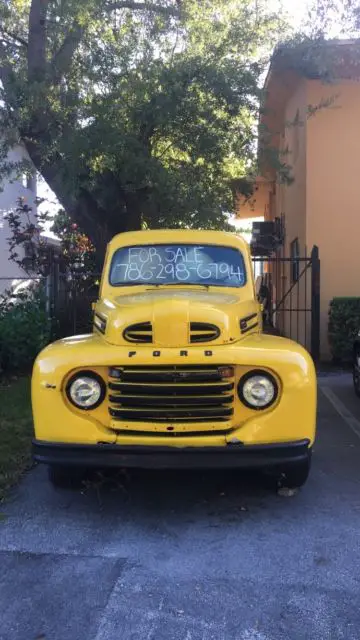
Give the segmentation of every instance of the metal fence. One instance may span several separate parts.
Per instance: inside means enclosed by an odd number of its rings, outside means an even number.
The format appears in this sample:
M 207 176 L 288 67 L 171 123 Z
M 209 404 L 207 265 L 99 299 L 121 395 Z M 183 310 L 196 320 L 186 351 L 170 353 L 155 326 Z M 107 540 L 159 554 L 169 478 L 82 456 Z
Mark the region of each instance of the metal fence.
M 253 265 L 262 265 L 262 274 L 260 278 L 264 292 L 262 296 L 265 308 L 265 320 L 282 335 L 300 343 L 310 352 L 314 360 L 318 361 L 320 357 L 320 260 L 318 247 L 314 246 L 310 254 L 305 251 L 304 256 L 286 257 L 277 255 L 271 256 L 253 257 Z
M 50 304 L 51 314 L 53 319 L 54 331 L 60 335 L 72 335 L 86 333 L 92 330 L 92 304 L 98 299 L 99 291 L 99 286 L 101 274 L 95 273 L 81 273 L 69 276 L 62 274 L 57 274 L 56 278 L 52 280 L 50 287 Z

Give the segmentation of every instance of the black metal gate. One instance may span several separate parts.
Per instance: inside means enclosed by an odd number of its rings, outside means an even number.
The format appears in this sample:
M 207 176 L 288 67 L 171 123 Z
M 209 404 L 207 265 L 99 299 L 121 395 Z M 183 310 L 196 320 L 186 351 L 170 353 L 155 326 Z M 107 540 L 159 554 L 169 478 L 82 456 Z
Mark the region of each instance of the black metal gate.
M 320 260 L 318 247 L 314 246 L 309 256 L 305 251 L 305 256 L 283 257 L 279 255 L 270 256 L 253 256 L 253 264 L 258 296 L 263 305 L 264 325 L 266 331 L 288 337 L 302 344 L 311 354 L 314 360 L 318 361 L 320 357 Z
M 84 334 L 92 331 L 93 316 L 92 305 L 98 298 L 101 274 L 95 273 L 76 273 L 68 274 L 60 273 L 56 264 L 52 270 L 50 279 L 51 283 L 50 288 L 50 305 L 52 320 L 52 332 L 54 338 L 64 337 L 70 335 L 75 335 Z

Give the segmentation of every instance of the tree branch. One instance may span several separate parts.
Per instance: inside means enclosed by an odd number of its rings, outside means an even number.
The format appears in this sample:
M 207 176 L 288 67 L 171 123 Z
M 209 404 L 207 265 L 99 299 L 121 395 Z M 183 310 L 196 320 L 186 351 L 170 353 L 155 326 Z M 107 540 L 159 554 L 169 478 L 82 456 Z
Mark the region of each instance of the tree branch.
M 75 51 L 79 45 L 84 32 L 84 28 L 78 24 L 74 24 L 66 36 L 60 48 L 54 55 L 51 62 L 51 66 L 54 72 L 54 77 L 55 81 L 59 82 L 61 78 L 68 70 L 71 64 Z
M 28 52 L 28 78 L 30 81 L 35 80 L 42 80 L 45 74 L 46 68 L 46 18 L 47 8 L 49 0 L 32 0 L 29 17 L 29 29 Z
M 155 155 L 154 158 L 158 160 L 162 158 L 167 152 L 175 143 L 175 139 L 174 141 L 170 142 L 165 148 L 159 155 Z
M 129 9 L 141 11 L 149 11 L 155 13 L 161 14 L 167 16 L 180 17 L 180 11 L 178 7 L 163 7 L 158 5 L 151 2 L 138 2 L 131 0 L 120 0 L 117 2 L 115 2 L 110 5 L 108 3 L 105 7 L 107 11 L 119 10 L 128 8 Z
M 7 53 L 6 48 L 0 40 L 0 79 L 3 85 L 6 93 L 7 92 L 8 87 L 14 77 L 13 71 L 10 62 L 8 61 L 8 57 Z
M 5 34 L 3 35 L 7 36 L 19 44 L 26 48 L 28 47 L 28 42 L 24 39 L 16 34 L 10 31 L 9 31 L 3 27 L 1 27 L 0 30 L 0 34 Z

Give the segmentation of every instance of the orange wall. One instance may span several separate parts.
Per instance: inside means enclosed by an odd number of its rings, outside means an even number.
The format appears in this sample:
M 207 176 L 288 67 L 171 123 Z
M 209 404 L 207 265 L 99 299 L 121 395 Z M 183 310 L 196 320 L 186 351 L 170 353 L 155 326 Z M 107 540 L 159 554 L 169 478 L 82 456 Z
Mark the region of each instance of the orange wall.
M 331 97 L 336 99 L 332 106 L 324 108 L 307 121 L 307 155 L 306 172 L 307 188 L 306 193 L 307 225 L 306 234 L 308 247 L 317 244 L 320 250 L 321 268 L 321 348 L 322 356 L 329 355 L 327 339 L 327 327 L 329 302 L 333 296 L 360 296 L 360 262 L 359 239 L 360 217 L 360 84 L 348 81 L 331 85 L 324 85 L 315 81 L 307 81 L 308 103 L 312 105 L 320 104 L 321 100 Z
M 285 215 L 286 237 L 281 256 L 290 257 L 290 242 L 298 237 L 300 244 L 300 254 L 304 256 L 306 246 L 309 254 L 314 244 L 319 246 L 321 265 L 321 357 L 326 359 L 330 355 L 327 336 L 329 302 L 335 296 L 360 296 L 360 253 L 359 249 L 360 207 L 360 82 L 342 81 L 327 85 L 305 79 L 299 81 L 287 102 L 282 127 L 281 141 L 282 161 L 291 165 L 294 178 L 292 185 L 276 184 L 275 194 L 271 195 L 271 183 L 263 184 L 257 196 L 252 214 L 249 206 L 238 212 L 239 218 L 265 214 L 265 218 Z M 283 265 L 277 282 L 278 296 L 287 291 L 291 283 L 289 265 Z M 304 342 L 305 313 L 300 322 L 302 329 L 299 337 L 288 327 L 289 315 L 285 313 L 279 320 L 289 336 Z M 304 278 L 299 286 L 300 298 L 299 306 L 310 307 L 310 277 L 307 289 L 308 300 L 305 302 Z M 315 115 L 307 117 L 308 106 L 315 107 L 330 99 L 332 104 L 319 109 Z M 301 124 L 294 126 L 293 122 L 298 110 Z M 307 313 L 307 338 L 310 334 L 310 317 Z
M 307 105 L 306 82 L 302 80 L 287 104 L 281 142 L 282 161 L 290 165 L 294 180 L 291 185 L 281 184 L 277 187 L 276 206 L 277 215 L 286 214 L 286 228 L 285 255 L 289 256 L 289 246 L 291 241 L 298 237 L 300 241 L 300 253 L 304 253 L 306 234 L 306 132 L 307 126 L 306 115 Z M 293 125 L 298 109 L 301 124 Z
M 271 187 L 271 183 L 259 177 L 256 181 L 253 195 L 246 200 L 241 194 L 237 193 L 235 197 L 235 214 L 238 219 L 248 219 L 253 218 L 266 217 L 269 206 L 269 194 Z
M 305 255 L 306 235 L 306 156 L 307 112 L 307 92 L 306 81 L 302 80 L 298 85 L 287 103 L 283 120 L 283 129 L 281 137 L 281 161 L 289 165 L 293 179 L 292 184 L 277 184 L 275 200 L 275 215 L 279 216 L 284 215 L 286 236 L 281 254 L 282 257 L 290 257 L 290 243 L 298 237 L 301 258 Z M 290 313 L 290 309 L 299 308 L 304 309 L 310 306 L 308 291 L 310 287 L 305 287 L 305 278 L 301 278 L 299 282 L 288 295 L 283 305 L 286 311 L 278 315 L 277 321 L 279 327 L 290 337 L 310 348 L 310 312 Z M 290 273 L 290 263 L 283 263 L 280 267 L 281 271 L 278 275 L 276 286 L 278 299 L 282 299 L 292 285 Z M 306 264 L 302 263 L 300 267 L 300 272 Z M 308 299 L 305 303 L 305 291 Z

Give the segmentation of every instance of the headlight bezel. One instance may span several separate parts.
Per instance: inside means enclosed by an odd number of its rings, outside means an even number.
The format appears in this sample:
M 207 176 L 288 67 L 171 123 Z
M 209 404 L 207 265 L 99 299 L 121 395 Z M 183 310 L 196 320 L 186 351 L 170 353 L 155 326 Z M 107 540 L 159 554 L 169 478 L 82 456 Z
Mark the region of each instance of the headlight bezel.
M 104 381 L 102 377 L 97 373 L 91 370 L 81 370 L 74 373 L 69 379 L 66 384 L 65 390 L 67 399 L 77 410 L 86 412 L 94 410 L 102 404 L 106 396 L 106 386 Z M 72 386 L 77 380 L 83 378 L 90 378 L 94 380 L 99 383 L 100 389 L 100 394 L 98 399 L 95 403 L 90 406 L 82 406 L 75 401 L 72 397 L 70 392 Z
M 254 369 L 249 371 L 241 377 L 237 386 L 238 396 L 241 402 L 248 408 L 255 411 L 263 411 L 275 405 L 278 399 L 279 395 L 279 384 L 275 376 L 268 371 L 261 369 Z M 243 391 L 245 383 L 250 379 L 257 376 L 265 378 L 271 382 L 274 388 L 274 394 L 271 400 L 264 405 L 260 406 L 255 405 L 250 403 L 245 397 Z

